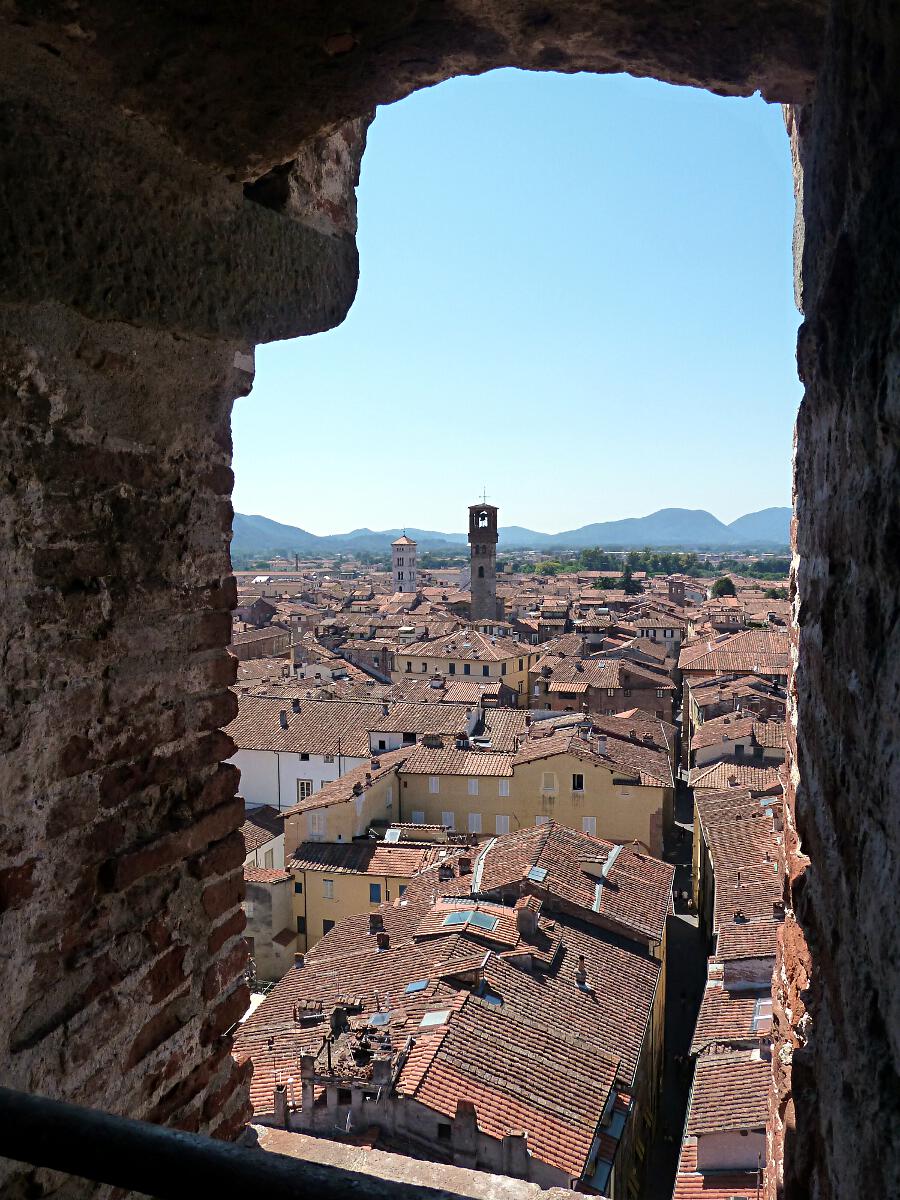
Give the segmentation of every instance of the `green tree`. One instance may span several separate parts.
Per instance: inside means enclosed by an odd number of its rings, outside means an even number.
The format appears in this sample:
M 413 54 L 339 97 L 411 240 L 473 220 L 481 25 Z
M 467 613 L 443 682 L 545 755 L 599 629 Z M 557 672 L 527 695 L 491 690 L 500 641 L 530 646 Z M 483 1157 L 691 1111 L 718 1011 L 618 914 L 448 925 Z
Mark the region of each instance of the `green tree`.
M 619 584 L 620 588 L 627 594 L 632 595 L 639 594 L 642 590 L 640 585 L 633 577 L 633 568 L 630 561 L 626 561 Z
M 726 576 L 716 579 L 711 590 L 713 597 L 718 598 L 736 595 L 736 589 L 733 580 Z

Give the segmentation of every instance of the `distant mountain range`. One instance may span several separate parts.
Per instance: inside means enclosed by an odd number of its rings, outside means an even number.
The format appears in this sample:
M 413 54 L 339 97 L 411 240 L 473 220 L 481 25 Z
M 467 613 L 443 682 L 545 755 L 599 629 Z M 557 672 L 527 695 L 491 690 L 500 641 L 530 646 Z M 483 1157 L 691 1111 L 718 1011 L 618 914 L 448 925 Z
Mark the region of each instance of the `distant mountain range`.
M 550 534 L 515 526 L 500 528 L 499 550 L 557 550 L 593 547 L 614 548 L 741 549 L 781 549 L 790 543 L 791 508 L 776 507 L 745 515 L 726 525 L 707 511 L 667 508 L 644 517 L 588 524 L 577 529 Z M 385 551 L 404 530 L 396 529 L 376 531 L 361 527 L 348 533 L 322 536 L 259 515 L 234 514 L 232 552 L 235 556 L 324 555 L 367 551 L 377 553 Z M 445 533 L 408 527 L 405 532 L 419 544 L 420 550 L 451 551 L 466 545 L 466 533 Z

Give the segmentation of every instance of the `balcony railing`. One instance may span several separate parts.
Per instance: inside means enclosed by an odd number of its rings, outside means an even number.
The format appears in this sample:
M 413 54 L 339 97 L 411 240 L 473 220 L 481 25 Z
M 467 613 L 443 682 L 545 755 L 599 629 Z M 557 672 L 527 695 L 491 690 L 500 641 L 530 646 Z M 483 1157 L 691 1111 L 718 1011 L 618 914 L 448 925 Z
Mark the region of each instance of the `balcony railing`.
M 134 1120 L 47 1098 L 0 1087 L 0 1157 L 167 1200 L 197 1200 L 198 1196 L 214 1196 L 219 1200 L 257 1195 L 269 1200 L 363 1200 L 459 1200 L 455 1193 L 396 1182 Z

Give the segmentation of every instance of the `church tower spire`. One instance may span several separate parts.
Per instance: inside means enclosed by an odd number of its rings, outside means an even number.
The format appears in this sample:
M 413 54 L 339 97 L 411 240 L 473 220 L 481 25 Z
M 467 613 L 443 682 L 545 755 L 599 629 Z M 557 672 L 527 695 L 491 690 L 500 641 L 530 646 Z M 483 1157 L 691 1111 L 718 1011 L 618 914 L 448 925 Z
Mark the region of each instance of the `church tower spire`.
M 473 621 L 486 620 L 495 621 L 498 617 L 496 586 L 496 549 L 498 541 L 497 507 L 483 502 L 469 507 L 469 526 L 468 539 L 470 546 L 471 576 L 471 617 Z

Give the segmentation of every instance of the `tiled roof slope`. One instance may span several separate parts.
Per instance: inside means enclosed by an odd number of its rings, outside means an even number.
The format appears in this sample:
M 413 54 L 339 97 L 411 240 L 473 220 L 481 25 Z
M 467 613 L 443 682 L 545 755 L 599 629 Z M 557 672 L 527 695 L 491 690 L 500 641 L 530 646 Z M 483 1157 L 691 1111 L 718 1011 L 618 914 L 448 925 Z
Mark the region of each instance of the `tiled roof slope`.
M 436 847 L 404 843 L 391 844 L 370 839 L 348 843 L 304 842 L 300 844 L 287 864 L 288 870 L 317 870 L 337 874 L 363 874 L 377 876 L 411 877 L 419 871 L 436 860 Z
M 761 1057 L 756 1051 L 733 1051 L 701 1055 L 697 1061 L 686 1129 L 689 1136 L 731 1130 L 764 1128 L 767 1124 L 769 1091 L 772 1085 L 772 1065 L 767 1057 Z
M 472 629 L 466 629 L 429 640 L 407 644 L 397 650 L 397 657 L 430 657 L 451 660 L 475 660 L 483 662 L 501 661 L 527 656 L 530 651 L 528 646 L 509 637 L 490 637 Z
M 269 805 L 262 805 L 247 811 L 244 822 L 239 829 L 244 838 L 246 850 L 248 854 L 284 833 L 284 827 L 283 816 L 273 807 Z
M 586 1164 L 598 1121 L 617 1077 L 617 1061 L 583 1040 L 570 1041 L 561 1030 L 508 1011 L 506 1006 L 493 1006 L 470 996 L 458 1011 L 414 1094 L 415 1099 L 452 1119 L 461 1099 L 475 1104 L 479 1129 L 498 1140 L 515 1129 L 527 1129 L 529 1152 L 543 1162 L 578 1177 Z
M 635 780 L 642 786 L 672 788 L 674 784 L 671 761 L 667 752 L 648 745 L 632 742 L 629 738 L 606 735 L 605 748 L 591 732 L 586 739 L 574 733 L 571 728 L 556 729 L 545 735 L 538 724 L 532 727 L 532 734 L 520 747 L 513 759 L 514 766 L 567 753 Z
M 382 731 L 454 734 L 465 728 L 468 718 L 467 706 L 450 704 L 419 704 L 401 701 L 390 704 L 385 714 L 381 704 L 363 701 L 319 700 L 300 700 L 300 712 L 294 712 L 290 702 L 280 697 L 238 694 L 238 714 L 225 730 L 239 749 L 255 749 L 300 753 L 337 754 L 340 741 L 340 752 L 346 756 L 363 758 L 369 755 L 369 731 Z M 287 728 L 282 728 L 280 716 L 285 711 Z
M 527 828 L 486 843 L 478 857 L 476 876 L 480 892 L 501 894 L 513 884 L 524 880 L 529 891 L 538 896 L 545 896 L 606 919 L 642 940 L 661 942 L 670 907 L 674 867 L 641 851 L 636 845 L 615 846 L 608 841 L 575 831 L 552 820 L 544 825 Z M 582 864 L 595 865 L 595 874 L 588 873 Z M 598 879 L 599 870 L 605 870 L 605 878 Z
M 660 979 L 661 964 L 636 946 L 631 951 L 598 928 L 569 915 L 536 913 L 538 927 L 533 934 L 517 933 L 514 910 L 468 897 L 472 875 L 455 873 L 448 881 L 434 865 L 411 879 L 404 898 L 379 907 L 389 947 L 379 951 L 365 914 L 344 919 L 308 953 L 303 968 L 290 970 L 238 1032 L 234 1050 L 239 1059 L 253 1058 L 252 1099 L 259 1112 L 271 1112 L 275 1070 L 296 1075 L 299 1055 L 319 1049 L 323 1025 L 294 1020 L 295 1005 L 321 1009 L 326 1018 L 339 996 L 356 995 L 361 1005 L 360 1022 L 377 1009 L 391 1011 L 389 1026 L 396 1047 L 413 1037 L 413 1051 L 401 1077 L 401 1090 L 452 1116 L 459 1098 L 474 1101 L 480 1127 L 489 1131 L 527 1128 L 530 1149 L 577 1176 L 583 1168 L 597 1122 L 612 1086 L 632 1086 Z M 443 932 L 431 917 L 474 905 L 488 913 L 507 914 L 492 944 L 492 931 L 453 923 Z M 450 1019 L 436 1034 L 419 1028 L 424 1013 L 449 1009 Z M 479 974 L 500 1004 L 483 1003 L 471 990 Z M 531 971 L 506 959 L 510 940 L 513 954 L 536 954 Z M 588 988 L 578 988 L 575 975 L 579 955 L 585 955 Z M 444 863 L 458 863 L 459 852 L 448 850 Z M 407 992 L 408 985 L 423 981 L 426 986 Z
M 775 629 L 751 629 L 732 634 L 726 634 L 714 639 L 701 639 L 681 648 L 678 665 L 682 671 L 720 673 L 787 674 L 789 650 L 788 631 Z

